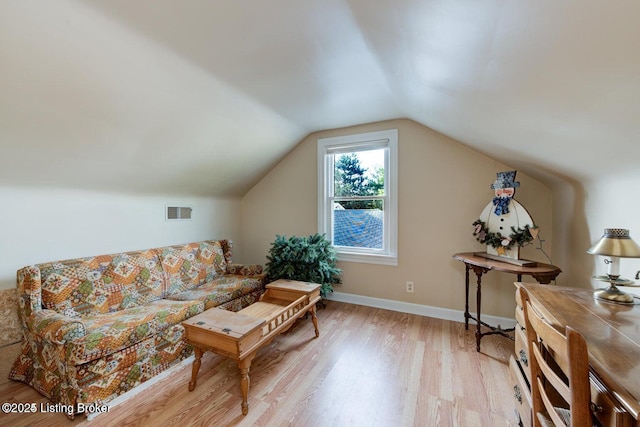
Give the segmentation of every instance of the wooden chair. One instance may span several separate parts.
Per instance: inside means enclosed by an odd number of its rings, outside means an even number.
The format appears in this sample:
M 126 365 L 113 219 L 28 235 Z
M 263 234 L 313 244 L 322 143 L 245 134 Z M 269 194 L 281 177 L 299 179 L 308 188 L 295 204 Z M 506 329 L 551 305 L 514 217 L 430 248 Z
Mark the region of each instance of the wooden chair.
M 524 308 L 531 373 L 531 386 L 534 426 L 560 426 L 581 427 L 593 425 L 590 407 L 590 389 L 588 355 L 587 346 L 583 336 L 567 325 L 565 335 L 556 329 L 532 306 L 527 290 L 519 287 Z

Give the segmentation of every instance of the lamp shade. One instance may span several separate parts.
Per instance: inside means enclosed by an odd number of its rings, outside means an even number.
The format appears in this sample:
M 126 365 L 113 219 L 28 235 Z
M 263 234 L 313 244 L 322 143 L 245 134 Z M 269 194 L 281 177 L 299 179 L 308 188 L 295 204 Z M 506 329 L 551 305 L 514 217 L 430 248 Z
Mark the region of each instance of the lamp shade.
M 590 254 L 609 256 L 613 256 L 625 258 L 640 258 L 640 247 L 635 241 L 630 238 L 628 229 L 608 228 L 604 230 L 604 235 L 586 252 Z

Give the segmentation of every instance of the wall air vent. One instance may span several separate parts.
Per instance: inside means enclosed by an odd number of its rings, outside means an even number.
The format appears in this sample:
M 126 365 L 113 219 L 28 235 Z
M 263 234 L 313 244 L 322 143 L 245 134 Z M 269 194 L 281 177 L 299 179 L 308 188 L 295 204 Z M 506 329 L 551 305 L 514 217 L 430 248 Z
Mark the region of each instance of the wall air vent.
M 188 207 L 166 206 L 166 220 L 191 220 L 192 216 L 192 207 Z

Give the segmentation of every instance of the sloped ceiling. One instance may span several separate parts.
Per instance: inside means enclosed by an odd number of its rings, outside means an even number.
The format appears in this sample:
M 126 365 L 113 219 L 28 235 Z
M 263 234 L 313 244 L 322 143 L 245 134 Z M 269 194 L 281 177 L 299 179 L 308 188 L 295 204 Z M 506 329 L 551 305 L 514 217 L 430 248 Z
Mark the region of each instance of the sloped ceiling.
M 297 0 L 58 0 L 54 2 L 7 0 L 0 3 L 0 184 L 76 187 L 104 190 L 230 196 L 241 196 L 309 132 L 395 118 L 408 117 L 537 177 L 559 176 L 571 180 L 587 180 L 607 174 L 635 173 L 640 152 L 640 2 L 633 0 L 609 2 L 589 0 L 562 1 L 346 0 L 301 1 Z

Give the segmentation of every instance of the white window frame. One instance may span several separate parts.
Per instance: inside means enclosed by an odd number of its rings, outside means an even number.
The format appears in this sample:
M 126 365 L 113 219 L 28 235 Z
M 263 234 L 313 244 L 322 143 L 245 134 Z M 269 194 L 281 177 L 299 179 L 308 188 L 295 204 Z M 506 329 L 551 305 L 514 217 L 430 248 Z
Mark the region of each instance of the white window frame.
M 333 210 L 334 196 L 333 192 L 334 156 L 341 153 L 380 148 L 385 148 L 385 185 L 383 231 L 383 249 L 335 246 L 339 261 L 356 262 L 397 266 L 398 168 L 398 129 L 380 131 L 318 139 L 317 153 L 318 161 L 318 232 L 325 235 L 329 241 L 333 242 Z

